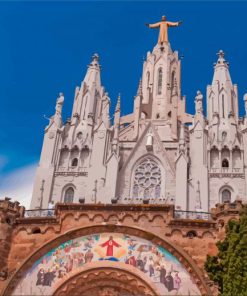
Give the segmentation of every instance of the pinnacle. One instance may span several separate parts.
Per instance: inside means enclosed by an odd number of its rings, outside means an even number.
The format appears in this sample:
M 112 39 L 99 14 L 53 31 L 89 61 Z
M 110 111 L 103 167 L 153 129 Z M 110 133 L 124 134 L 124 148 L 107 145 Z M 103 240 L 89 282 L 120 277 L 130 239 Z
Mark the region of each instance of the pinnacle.
M 99 60 L 99 56 L 96 52 L 94 55 L 93 53 L 92 60 L 93 61 L 98 62 Z
M 218 64 L 223 65 L 228 65 L 228 63 L 225 59 L 225 54 L 223 50 L 219 50 L 219 52 L 217 54 L 218 58 L 217 63 L 216 65 L 220 65 Z
M 116 112 L 120 111 L 120 104 L 121 98 L 121 94 L 119 93 L 116 106 L 115 111 Z

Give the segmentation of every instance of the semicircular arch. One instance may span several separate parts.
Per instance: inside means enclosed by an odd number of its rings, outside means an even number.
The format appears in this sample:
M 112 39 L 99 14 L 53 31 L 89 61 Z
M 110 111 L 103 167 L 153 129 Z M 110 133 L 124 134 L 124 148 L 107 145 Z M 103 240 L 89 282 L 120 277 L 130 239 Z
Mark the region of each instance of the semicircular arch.
M 87 236 L 91 236 L 97 234 L 105 234 L 109 235 L 120 234 L 128 238 L 131 242 L 128 249 L 130 252 L 136 240 L 140 241 L 144 250 L 149 245 L 149 251 L 154 253 L 161 249 L 165 250 L 167 255 L 175 258 L 184 270 L 188 273 L 189 277 L 193 279 L 193 282 L 197 287 L 201 294 L 210 294 L 210 290 L 205 281 L 203 274 L 189 255 L 173 243 L 166 239 L 137 227 L 126 226 L 122 225 L 95 225 L 87 227 L 72 229 L 43 244 L 40 248 L 36 250 L 28 257 L 11 277 L 2 295 L 11 295 L 23 278 L 23 275 L 27 274 L 46 254 L 59 247 L 69 241 Z M 137 270 L 137 266 L 128 262 L 133 268 Z M 142 252 L 140 248 L 138 252 Z M 87 255 L 88 259 L 91 256 Z M 140 247 L 139 243 L 138 247 Z

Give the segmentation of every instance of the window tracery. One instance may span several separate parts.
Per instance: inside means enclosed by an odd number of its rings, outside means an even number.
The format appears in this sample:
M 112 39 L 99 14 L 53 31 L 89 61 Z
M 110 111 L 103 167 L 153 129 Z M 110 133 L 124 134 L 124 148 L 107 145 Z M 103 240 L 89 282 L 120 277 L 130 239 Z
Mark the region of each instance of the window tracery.
M 149 158 L 147 158 L 140 163 L 135 170 L 134 175 L 134 179 L 132 192 L 133 198 L 140 199 L 140 200 L 145 199 L 149 199 L 153 200 L 161 197 L 161 170 L 159 166 L 156 162 Z
M 158 91 L 157 92 L 159 96 L 162 92 L 162 68 L 159 68 L 158 71 Z

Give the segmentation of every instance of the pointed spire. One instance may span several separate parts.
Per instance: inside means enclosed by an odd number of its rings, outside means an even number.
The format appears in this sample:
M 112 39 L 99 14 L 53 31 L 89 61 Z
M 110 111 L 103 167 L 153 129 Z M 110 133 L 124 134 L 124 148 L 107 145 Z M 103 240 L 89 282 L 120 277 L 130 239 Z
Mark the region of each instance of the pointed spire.
M 115 113 L 120 112 L 120 108 L 121 98 L 121 94 L 119 93 L 116 106 L 115 109 Z
M 219 65 L 223 65 L 228 66 L 228 62 L 226 61 L 224 57 L 225 57 L 225 54 L 223 50 L 219 50 L 219 52 L 217 54 L 218 58 L 216 66 Z
M 53 121 L 57 124 L 58 127 L 60 127 L 62 123 L 62 109 L 64 101 L 64 97 L 63 93 L 59 93 L 59 95 L 56 102 L 55 113 L 53 117 Z
M 197 94 L 195 98 L 195 108 L 196 114 L 203 114 L 203 96 L 200 90 L 199 91 L 198 89 Z
M 99 64 L 99 56 L 96 52 L 92 57 L 91 63 L 88 65 L 88 69 L 85 77 L 83 82 L 85 82 L 87 86 L 92 86 L 93 84 L 98 85 L 102 84 L 101 83 L 100 78 L 100 68 L 101 68 Z
M 229 64 L 225 59 L 225 53 L 221 50 L 217 53 L 218 57 L 217 63 L 214 64 L 214 68 L 215 70 L 214 72 L 213 83 L 214 81 L 218 83 L 220 82 L 221 84 L 227 82 L 225 81 L 230 81 L 231 83 L 231 79 L 229 71 Z
M 119 135 L 120 117 L 120 107 L 121 97 L 120 93 L 119 93 L 117 102 L 115 110 L 114 119 L 114 133 L 113 137 L 112 148 L 113 152 L 118 153 L 118 147 Z

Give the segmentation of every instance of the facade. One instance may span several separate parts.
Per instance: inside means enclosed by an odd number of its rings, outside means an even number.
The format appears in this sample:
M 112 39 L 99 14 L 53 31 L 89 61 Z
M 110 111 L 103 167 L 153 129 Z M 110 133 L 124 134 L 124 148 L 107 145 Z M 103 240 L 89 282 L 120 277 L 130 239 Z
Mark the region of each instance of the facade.
M 216 243 L 225 237 L 225 226 L 229 220 L 238 219 L 242 206 L 242 201 L 246 201 L 246 140 L 247 120 L 238 118 L 238 100 L 237 87 L 232 84 L 227 63 L 221 50 L 215 67 L 212 85 L 207 87 L 207 117 L 203 116 L 203 95 L 198 91 L 195 100 L 195 116 L 187 114 L 185 98 L 181 93 L 181 63 L 176 52 L 172 51 L 168 42 L 160 42 L 147 55 L 134 103 L 133 114 L 121 116 L 121 97 L 117 100 L 113 125 L 109 118 L 110 98 L 100 82 L 99 56 L 94 55 L 81 86 L 76 89 L 71 119 L 64 124 L 62 120 L 63 94 L 58 95 L 56 111 L 46 128 L 40 162 L 35 179 L 31 210 L 27 210 L 18 203 L 6 198 L 0 201 L 0 295 L 55 295 L 106 296 L 145 295 L 149 296 L 168 295 L 218 295 L 217 288 L 209 279 L 204 269 L 206 257 L 217 253 Z M 216 207 L 208 211 L 216 203 Z
M 26 210 L 16 202 L 12 202 L 6 198 L 0 201 L 0 295 L 6 296 L 13 295 L 19 296 L 52 295 L 105 296 L 144 295 L 148 296 L 169 295 L 217 295 L 217 288 L 208 278 L 204 269 L 204 265 L 207 255 L 215 255 L 217 251 L 216 243 L 225 237 L 225 226 L 229 220 L 238 219 L 242 206 L 241 202 L 218 204 L 207 217 L 200 218 L 196 217 L 196 213 L 191 213 L 186 217 L 181 217 L 180 213 L 174 210 L 174 205 L 126 204 L 99 204 L 57 203 L 54 210 Z
M 246 201 L 247 195 L 247 176 L 246 172 L 247 158 L 247 119 L 239 118 L 237 86 L 231 80 L 228 64 L 225 59 L 223 51 L 219 51 L 211 85 L 207 86 L 207 116 L 203 110 L 203 96 L 199 90 L 195 96 L 195 115 L 186 113 L 186 98 L 182 95 L 181 84 L 181 62 L 176 51 L 172 51 L 169 42 L 157 43 L 144 62 L 142 75 L 133 104 L 133 113 L 121 117 L 121 100 L 126 104 L 126 99 L 118 99 L 112 124 L 109 113 L 110 99 L 101 82 L 101 73 L 98 55 L 94 55 L 80 87 L 76 87 L 72 114 L 65 124 L 62 121 L 63 94 L 58 95 L 56 110 L 45 130 L 43 146 L 40 161 L 35 178 L 31 208 L 47 208 L 50 202 L 69 202 L 135 204 L 174 204 L 176 209 L 207 212 L 217 203 L 239 199 Z M 247 111 L 247 94 L 244 99 Z

